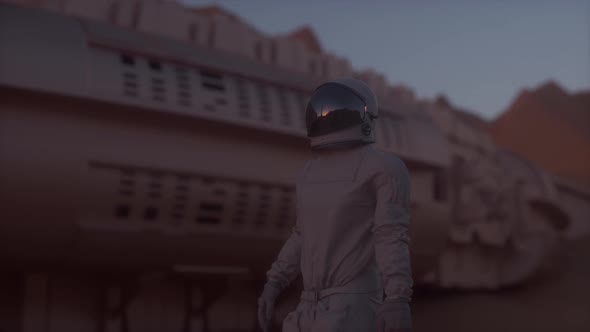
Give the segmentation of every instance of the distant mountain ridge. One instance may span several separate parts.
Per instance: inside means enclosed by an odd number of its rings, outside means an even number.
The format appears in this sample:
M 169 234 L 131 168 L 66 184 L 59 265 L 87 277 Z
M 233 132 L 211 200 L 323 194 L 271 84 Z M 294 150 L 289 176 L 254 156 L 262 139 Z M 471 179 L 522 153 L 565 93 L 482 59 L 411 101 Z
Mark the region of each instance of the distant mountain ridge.
M 476 128 L 482 131 L 487 131 L 490 124 L 489 121 L 482 118 L 473 111 L 463 109 L 451 103 L 445 95 L 440 95 L 435 98 L 434 104 L 438 107 L 451 110 L 463 121 Z
M 502 147 L 510 149 L 539 164 L 550 172 L 561 177 L 590 187 L 590 91 L 584 91 L 570 94 L 554 81 L 548 81 L 531 90 L 526 89 L 520 92 L 508 108 L 489 124 L 489 131 L 496 144 Z

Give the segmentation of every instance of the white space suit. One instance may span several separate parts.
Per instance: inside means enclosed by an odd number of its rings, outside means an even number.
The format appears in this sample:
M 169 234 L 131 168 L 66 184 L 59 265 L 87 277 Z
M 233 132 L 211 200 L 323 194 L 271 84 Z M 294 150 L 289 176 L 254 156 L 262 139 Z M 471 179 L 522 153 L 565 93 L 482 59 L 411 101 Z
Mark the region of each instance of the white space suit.
M 283 321 L 283 332 L 300 331 L 320 332 L 343 331 L 411 331 L 411 321 L 409 303 L 412 293 L 412 282 L 408 241 L 410 188 L 408 171 L 400 158 L 377 150 L 374 146 L 374 120 L 377 116 L 377 101 L 369 87 L 361 81 L 353 79 L 340 79 L 323 84 L 315 90 L 308 105 L 306 119 L 313 155 L 297 176 L 297 220 L 290 237 L 285 243 L 267 275 L 267 284 L 259 299 L 259 320 L 263 329 L 267 328 L 277 295 L 301 272 L 304 287 L 299 304 Z

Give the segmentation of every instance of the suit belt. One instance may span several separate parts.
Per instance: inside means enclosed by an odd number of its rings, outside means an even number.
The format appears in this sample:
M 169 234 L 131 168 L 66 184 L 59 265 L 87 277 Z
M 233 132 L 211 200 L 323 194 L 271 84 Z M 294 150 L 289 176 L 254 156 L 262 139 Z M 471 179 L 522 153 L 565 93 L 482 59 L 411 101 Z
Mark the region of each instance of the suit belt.
M 327 288 L 319 290 L 303 290 L 301 294 L 301 299 L 314 302 L 334 294 L 361 294 L 374 292 L 382 289 L 382 288 L 378 279 L 378 274 L 369 269 L 360 274 L 348 283 L 342 286 Z
M 316 302 L 322 299 L 335 294 L 363 294 L 375 292 L 382 289 L 378 288 L 370 291 L 361 291 L 355 290 L 345 286 L 340 287 L 336 287 L 323 289 L 319 291 L 315 291 L 303 290 L 301 294 L 301 298 L 307 301 Z

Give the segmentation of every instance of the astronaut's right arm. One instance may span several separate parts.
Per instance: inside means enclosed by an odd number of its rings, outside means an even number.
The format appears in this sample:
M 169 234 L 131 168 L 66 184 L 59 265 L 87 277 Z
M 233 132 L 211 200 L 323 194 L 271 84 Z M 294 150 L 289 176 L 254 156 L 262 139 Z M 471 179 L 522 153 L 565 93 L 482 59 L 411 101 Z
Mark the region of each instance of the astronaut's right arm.
M 299 275 L 301 271 L 300 266 L 302 242 L 301 230 L 299 216 L 297 217 L 290 236 L 284 244 L 279 253 L 277 259 L 273 262 L 271 267 L 267 272 L 267 285 L 271 285 L 282 291 Z M 296 176 L 296 193 L 299 189 L 299 185 L 302 181 L 311 161 L 307 161 L 298 172 Z
M 272 264 L 266 275 L 267 275 L 267 282 L 281 290 L 283 290 L 299 275 L 300 271 L 301 247 L 301 233 L 298 225 L 296 224 L 293 228 L 291 235 L 284 244 L 278 255 L 277 259 Z
M 300 272 L 301 242 L 301 236 L 299 228 L 296 223 L 290 236 L 281 249 L 277 258 L 272 264 L 267 273 L 267 281 L 261 294 L 258 300 L 258 318 L 261 328 L 266 332 L 270 329 L 271 319 L 276 301 L 281 292 L 295 279 Z

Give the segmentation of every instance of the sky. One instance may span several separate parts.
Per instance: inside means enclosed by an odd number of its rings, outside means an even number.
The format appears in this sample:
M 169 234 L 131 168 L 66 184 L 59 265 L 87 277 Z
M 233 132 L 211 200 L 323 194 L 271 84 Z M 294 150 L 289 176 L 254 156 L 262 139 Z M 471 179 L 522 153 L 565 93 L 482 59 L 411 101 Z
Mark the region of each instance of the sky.
M 260 31 L 270 35 L 287 33 L 306 24 L 312 27 L 323 48 L 350 60 L 355 71 L 370 68 L 384 74 L 390 83 L 410 86 L 420 98 L 433 98 L 440 94 L 446 94 L 453 104 L 476 113 L 487 119 L 492 119 L 507 107 L 521 89 L 534 87 L 548 80 L 553 80 L 570 92 L 590 89 L 590 0 L 520 1 L 498 0 L 450 1 L 324 0 L 178 0 L 186 5 L 202 5 L 215 3 L 233 12 Z

